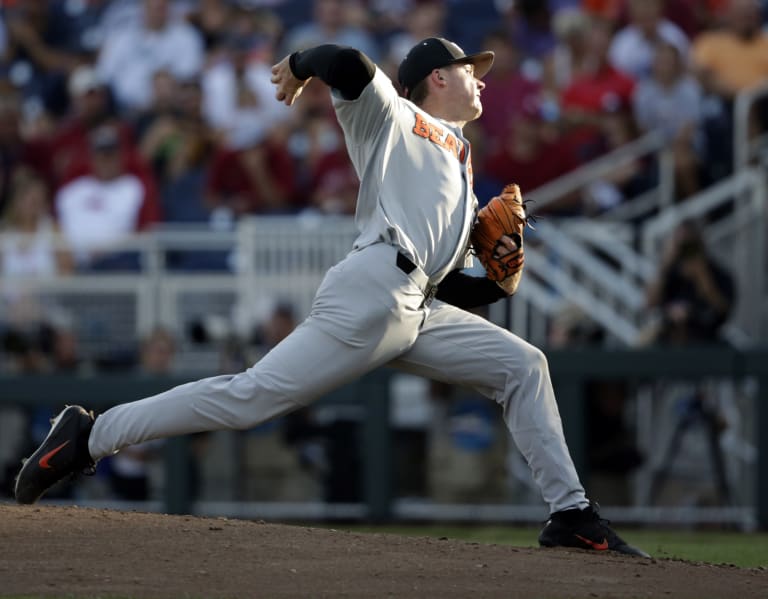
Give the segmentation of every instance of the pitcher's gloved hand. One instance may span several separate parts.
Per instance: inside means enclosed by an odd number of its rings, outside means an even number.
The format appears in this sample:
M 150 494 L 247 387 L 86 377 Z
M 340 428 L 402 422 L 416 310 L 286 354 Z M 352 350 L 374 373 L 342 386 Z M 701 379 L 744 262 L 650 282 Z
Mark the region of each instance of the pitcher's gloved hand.
M 475 254 L 486 269 L 487 276 L 498 284 L 509 294 L 515 293 L 524 265 L 523 234 L 529 220 L 519 187 L 514 183 L 504 187 L 501 194 L 492 198 L 478 213 L 476 222 L 471 233 L 471 240 Z

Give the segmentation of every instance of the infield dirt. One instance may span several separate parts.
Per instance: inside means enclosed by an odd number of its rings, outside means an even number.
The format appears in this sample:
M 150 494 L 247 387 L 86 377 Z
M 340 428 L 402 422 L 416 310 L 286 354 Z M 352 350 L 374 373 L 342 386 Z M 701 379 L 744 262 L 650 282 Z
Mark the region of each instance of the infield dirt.
M 647 598 L 651 597 L 756 599 L 768 596 L 768 571 L 662 559 L 643 559 L 562 549 L 533 549 L 441 539 L 352 532 L 228 519 L 111 511 L 70 507 L 0 505 L 0 596 L 162 598 L 258 597 L 262 598 L 378 597 L 451 598 Z

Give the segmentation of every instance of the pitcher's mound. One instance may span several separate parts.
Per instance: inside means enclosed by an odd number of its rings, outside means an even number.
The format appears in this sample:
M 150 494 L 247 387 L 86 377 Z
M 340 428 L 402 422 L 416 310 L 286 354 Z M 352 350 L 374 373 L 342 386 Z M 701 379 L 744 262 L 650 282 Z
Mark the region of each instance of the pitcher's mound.
M 667 559 L 652 560 L 561 549 L 534 549 L 382 534 L 364 534 L 297 526 L 268 524 L 237 520 L 121 512 L 71 507 L 1 505 L 0 513 L 0 596 L 45 596 L 163 598 L 265 597 L 295 598 L 344 597 L 485 598 L 666 597 L 697 599 L 731 597 L 763 599 L 768 588 L 768 573 L 761 570 L 697 564 Z

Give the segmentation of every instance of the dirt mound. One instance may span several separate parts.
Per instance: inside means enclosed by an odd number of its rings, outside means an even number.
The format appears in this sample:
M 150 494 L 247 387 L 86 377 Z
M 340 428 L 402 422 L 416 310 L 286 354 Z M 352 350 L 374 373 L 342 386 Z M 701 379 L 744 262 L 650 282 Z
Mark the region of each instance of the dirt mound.
M 368 534 L 236 520 L 119 512 L 71 507 L 0 505 L 0 595 L 163 598 L 168 597 L 339 597 L 532 598 L 609 597 L 614 598 L 669 597 L 693 599 L 735 597 L 746 599 L 765 597 L 768 575 L 765 571 L 661 559 L 638 559 L 573 550 L 532 549 L 429 538 L 410 538 L 385 534 Z

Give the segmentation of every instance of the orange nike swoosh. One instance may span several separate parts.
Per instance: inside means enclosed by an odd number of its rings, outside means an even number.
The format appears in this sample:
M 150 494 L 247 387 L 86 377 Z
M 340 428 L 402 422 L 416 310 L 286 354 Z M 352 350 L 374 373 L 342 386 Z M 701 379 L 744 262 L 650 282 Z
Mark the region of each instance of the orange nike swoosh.
M 605 537 L 602 542 L 598 543 L 577 534 L 573 536 L 575 536 L 583 542 L 591 547 L 592 549 L 600 551 L 608 550 L 609 548 L 608 543 Z
M 44 469 L 49 469 L 53 467 L 49 464 L 49 460 L 54 456 L 70 442 L 69 439 L 63 443 L 57 447 L 50 451 L 40 458 L 39 462 L 39 466 Z

